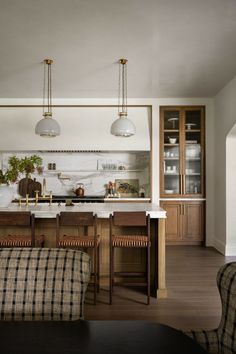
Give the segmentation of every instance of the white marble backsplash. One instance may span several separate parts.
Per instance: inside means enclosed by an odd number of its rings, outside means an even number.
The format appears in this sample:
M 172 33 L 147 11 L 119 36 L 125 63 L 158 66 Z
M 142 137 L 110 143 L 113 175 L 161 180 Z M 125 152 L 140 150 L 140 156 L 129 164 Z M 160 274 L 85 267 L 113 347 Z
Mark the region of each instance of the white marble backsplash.
M 74 195 L 73 191 L 77 183 L 84 183 L 85 195 L 100 195 L 102 196 L 106 194 L 106 186 L 109 181 L 115 182 L 116 179 L 139 179 L 139 187 L 144 186 L 146 198 L 150 196 L 150 153 L 146 151 L 138 152 L 49 152 L 35 152 L 4 152 L 0 153 L 0 165 L 4 171 L 7 167 L 9 157 L 13 155 L 20 157 L 28 156 L 36 154 L 42 157 L 43 161 L 44 170 L 42 175 L 35 174 L 30 177 L 42 183 L 44 178 L 46 179 L 46 190 L 58 195 Z M 50 164 L 55 164 L 56 170 L 49 170 Z M 17 184 L 14 186 L 16 194 L 17 192 Z M 20 179 L 24 177 L 20 175 Z

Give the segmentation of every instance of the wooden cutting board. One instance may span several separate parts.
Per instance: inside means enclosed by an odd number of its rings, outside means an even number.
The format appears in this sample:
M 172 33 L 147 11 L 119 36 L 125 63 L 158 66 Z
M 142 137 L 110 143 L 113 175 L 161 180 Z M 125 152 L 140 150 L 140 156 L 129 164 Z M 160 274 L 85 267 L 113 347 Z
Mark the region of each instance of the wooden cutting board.
M 36 195 L 35 191 L 36 192 L 37 191 L 39 192 L 38 196 L 41 196 L 42 187 L 40 182 L 37 182 L 35 178 L 33 181 L 33 183 L 30 183 L 28 187 L 28 193 L 30 197 L 35 197 Z
M 36 181 L 36 179 L 32 180 L 31 178 L 24 178 L 19 181 L 18 193 L 23 197 L 26 197 L 26 194 L 29 194 L 29 197 L 35 197 L 35 191 L 39 191 L 39 196 L 41 196 L 41 192 L 42 188 L 41 183 Z

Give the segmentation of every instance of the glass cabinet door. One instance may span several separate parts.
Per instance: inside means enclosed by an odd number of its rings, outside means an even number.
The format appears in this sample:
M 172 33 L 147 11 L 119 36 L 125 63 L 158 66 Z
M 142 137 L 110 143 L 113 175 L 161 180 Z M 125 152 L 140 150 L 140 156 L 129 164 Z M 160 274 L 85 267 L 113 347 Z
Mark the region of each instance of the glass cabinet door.
M 163 137 L 164 141 L 163 164 L 163 184 L 164 194 L 180 194 L 180 112 L 176 110 L 165 110 L 163 118 Z
M 201 109 L 192 109 L 188 110 L 185 110 L 184 120 L 184 154 L 185 158 L 183 164 L 183 168 L 184 172 L 183 177 L 183 194 L 199 194 L 203 193 L 202 186 L 202 171 L 203 167 L 202 160 L 202 135 L 201 133 L 203 128 L 202 126 L 202 114 Z

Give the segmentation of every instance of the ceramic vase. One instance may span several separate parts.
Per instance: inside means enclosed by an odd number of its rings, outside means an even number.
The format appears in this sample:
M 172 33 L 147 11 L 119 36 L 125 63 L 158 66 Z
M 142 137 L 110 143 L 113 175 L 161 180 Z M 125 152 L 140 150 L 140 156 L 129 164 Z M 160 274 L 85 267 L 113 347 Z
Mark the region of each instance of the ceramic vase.
M 7 207 L 11 203 L 13 196 L 13 191 L 12 187 L 6 184 L 0 184 L 0 207 Z

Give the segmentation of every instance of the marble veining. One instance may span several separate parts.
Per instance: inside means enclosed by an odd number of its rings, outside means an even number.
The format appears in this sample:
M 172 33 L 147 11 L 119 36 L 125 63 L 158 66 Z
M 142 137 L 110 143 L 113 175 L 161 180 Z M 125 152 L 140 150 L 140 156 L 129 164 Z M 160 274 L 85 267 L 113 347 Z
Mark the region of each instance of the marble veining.
M 145 190 L 145 196 L 150 198 L 150 154 L 148 151 L 136 152 L 73 152 L 40 152 L 34 151 L 32 152 L 2 152 L 0 155 L 0 164 L 3 170 L 7 168 L 9 157 L 13 155 L 20 157 L 29 156 L 33 154 L 37 154 L 42 157 L 43 161 L 44 170 L 42 175 L 32 174 L 31 178 L 34 178 L 42 184 L 44 177 L 46 180 L 46 190 L 58 195 L 74 195 L 73 191 L 77 183 L 84 183 L 85 195 L 93 195 L 104 196 L 106 193 L 106 186 L 109 181 L 115 182 L 116 179 L 139 179 L 139 186 L 143 186 Z M 48 170 L 50 162 L 56 164 L 56 170 Z M 15 195 L 17 198 L 17 183 L 14 187 Z M 19 177 L 23 178 L 24 176 Z

